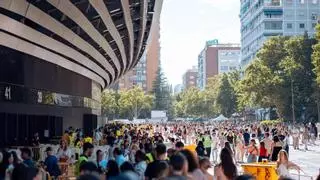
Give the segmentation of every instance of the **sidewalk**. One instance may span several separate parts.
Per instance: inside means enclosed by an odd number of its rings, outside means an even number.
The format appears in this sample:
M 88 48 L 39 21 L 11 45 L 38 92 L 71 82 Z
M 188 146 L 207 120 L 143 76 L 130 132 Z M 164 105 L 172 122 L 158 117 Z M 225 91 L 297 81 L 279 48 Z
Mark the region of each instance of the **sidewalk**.
M 303 150 L 304 147 L 301 143 L 300 148 L 300 150 L 294 150 L 292 146 L 290 144 L 289 155 L 289 160 L 300 166 L 300 168 L 304 171 L 300 173 L 300 180 L 309 180 L 312 178 L 309 176 L 312 176 L 314 180 L 316 179 L 320 172 L 320 143 L 319 139 L 316 143 L 316 146 L 312 145 L 309 145 L 307 151 Z M 299 173 L 295 170 L 291 170 L 290 173 L 292 174 L 292 178 L 297 179 L 299 179 Z M 214 173 L 214 167 L 213 167 L 208 170 L 209 173 L 213 175 Z M 239 163 L 237 165 L 239 173 L 242 173 L 242 169 Z

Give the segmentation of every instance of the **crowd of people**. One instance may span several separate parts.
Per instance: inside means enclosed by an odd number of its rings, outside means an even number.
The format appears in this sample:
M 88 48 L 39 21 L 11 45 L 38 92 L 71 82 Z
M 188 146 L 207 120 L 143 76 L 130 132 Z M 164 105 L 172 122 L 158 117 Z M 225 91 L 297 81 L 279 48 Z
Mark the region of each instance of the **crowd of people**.
M 318 129 L 314 123 L 298 126 L 280 124 L 272 125 L 253 124 L 224 122 L 217 123 L 181 122 L 168 122 L 170 123 L 153 124 L 149 123 L 141 124 L 131 124 L 109 123 L 95 130 L 93 136 L 84 135 L 80 129 L 68 128 L 61 139 L 59 148 L 55 151 L 50 145 L 45 148 L 46 156 L 44 161 L 36 162 L 32 157 L 32 151 L 28 148 L 22 148 L 19 155 L 15 151 L 3 150 L 0 166 L 0 180 L 8 179 L 17 180 L 39 180 L 49 176 L 54 179 L 60 177 L 65 170 L 58 163 L 66 163 L 74 166 L 74 176 L 80 179 L 107 179 L 158 180 L 210 180 L 255 179 L 249 175 L 241 175 L 239 163 L 270 162 L 276 162 L 278 176 L 282 178 L 290 178 L 289 169 L 302 170 L 299 166 L 289 160 L 289 140 L 292 136 L 294 149 L 299 149 L 302 143 L 304 150 L 308 150 L 308 145 L 314 145 L 318 135 Z M 35 135 L 34 144 L 39 141 Z

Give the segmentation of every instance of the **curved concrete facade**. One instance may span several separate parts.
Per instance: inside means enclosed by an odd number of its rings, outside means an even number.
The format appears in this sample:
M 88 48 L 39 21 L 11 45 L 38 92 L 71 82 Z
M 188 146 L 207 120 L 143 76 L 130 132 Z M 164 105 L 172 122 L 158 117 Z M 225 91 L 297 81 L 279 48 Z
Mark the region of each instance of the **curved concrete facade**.
M 122 75 L 134 67 L 146 48 L 147 41 L 154 17 L 155 19 L 160 17 L 153 14 L 159 14 L 161 6 L 157 7 L 156 1 L 138 0 L 116 0 L 112 1 L 102 0 L 50 0 L 46 1 L 42 0 L 2 0 L 0 3 L 0 28 L 2 30 L 2 36 L 12 36 L 10 41 L 15 42 L 9 44 L 4 41 L 0 41 L 0 45 L 21 51 L 49 62 L 54 63 L 64 68 L 87 77 L 97 82 L 104 88 L 116 81 Z M 59 61 L 54 61 L 52 56 L 43 57 L 44 52 L 40 52 L 42 46 L 51 49 L 56 56 L 62 56 Z M 25 39 L 33 43 L 33 47 L 21 47 L 23 43 Z M 74 61 L 64 59 L 64 55 Z M 16 37 L 20 40 L 13 41 Z M 73 68 L 81 65 L 81 68 Z M 35 49 L 40 49 L 36 52 L 35 53 Z
M 18 144 L 24 141 L 23 137 L 29 137 L 37 131 L 43 139 L 43 130 L 49 130 L 51 136 L 59 136 L 65 128 L 71 126 L 79 128 L 90 126 L 88 132 L 97 125 L 97 118 L 100 114 L 100 99 L 102 89 L 107 88 L 135 66 L 147 48 L 152 27 L 155 22 L 159 21 L 162 0 L 0 0 L 0 123 L 5 124 L 0 127 L 0 146 L 11 144 Z

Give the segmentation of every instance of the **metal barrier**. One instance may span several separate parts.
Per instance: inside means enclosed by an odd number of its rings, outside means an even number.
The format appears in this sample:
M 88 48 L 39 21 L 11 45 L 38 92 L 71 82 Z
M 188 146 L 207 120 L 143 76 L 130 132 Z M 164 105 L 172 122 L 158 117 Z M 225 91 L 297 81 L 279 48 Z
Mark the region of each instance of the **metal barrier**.
M 11 146 L 10 149 L 15 151 L 16 152 L 18 156 L 22 156 L 21 155 L 20 149 L 25 148 L 29 148 L 32 152 L 32 157 L 34 161 L 37 161 L 42 160 L 43 156 L 42 150 L 40 146 L 36 147 L 24 146 Z
M 33 160 L 36 161 L 42 160 L 41 159 L 41 148 L 39 147 L 30 147 L 32 151 L 33 156 Z
M 301 174 L 299 170 L 298 174 L 294 173 L 290 173 L 290 176 L 295 179 L 298 180 L 313 180 L 313 176 L 305 174 Z

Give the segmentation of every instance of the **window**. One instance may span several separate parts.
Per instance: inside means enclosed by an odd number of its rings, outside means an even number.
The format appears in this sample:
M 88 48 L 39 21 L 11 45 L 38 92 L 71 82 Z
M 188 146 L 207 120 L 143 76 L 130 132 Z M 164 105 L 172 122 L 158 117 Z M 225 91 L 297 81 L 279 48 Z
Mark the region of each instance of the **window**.
M 312 4 L 317 4 L 317 0 L 312 0 Z
M 274 22 L 265 22 L 265 29 L 268 30 L 281 30 L 282 28 L 282 22 L 281 21 L 278 21 Z
M 300 3 L 303 4 L 304 4 L 305 0 L 300 0 Z
M 318 23 L 312 23 L 312 28 L 315 28 L 317 24 Z
M 222 71 L 227 71 L 228 70 L 228 66 L 221 66 L 220 69 Z
M 289 12 L 285 12 L 284 16 L 287 18 L 293 18 L 294 14 L 293 16 L 293 12 L 287 11 Z
M 305 24 L 304 23 L 300 23 L 299 25 L 300 29 L 304 29 L 305 28 Z
M 287 29 L 292 29 L 292 23 L 287 23 Z
M 280 6 L 281 5 L 281 1 L 279 0 L 272 0 L 271 3 L 272 6 Z
M 301 17 L 304 17 L 304 12 L 299 12 L 299 14 L 297 14 Z
M 312 13 L 311 18 L 313 20 L 317 20 L 317 14 L 316 13 Z
M 230 66 L 230 70 L 236 70 L 236 66 Z

